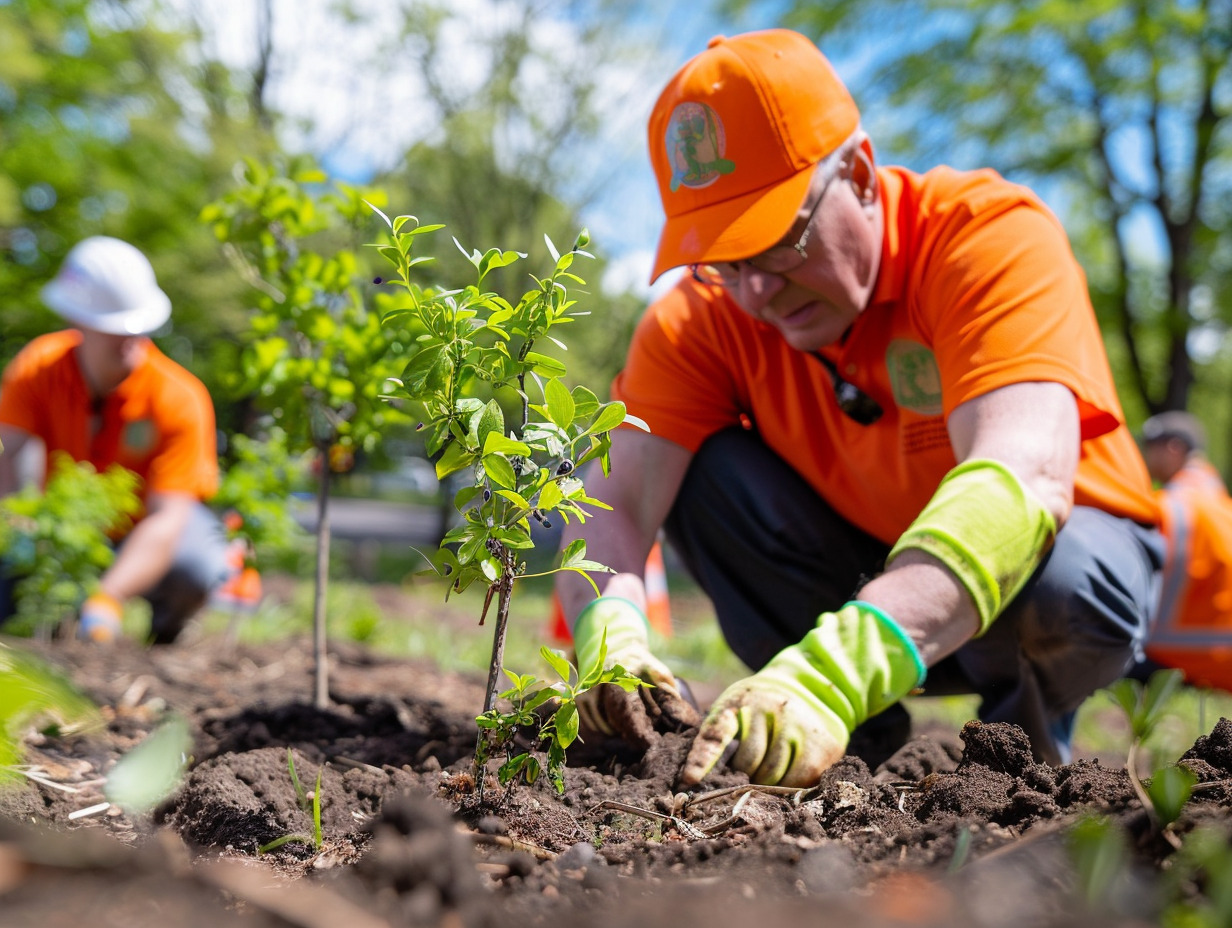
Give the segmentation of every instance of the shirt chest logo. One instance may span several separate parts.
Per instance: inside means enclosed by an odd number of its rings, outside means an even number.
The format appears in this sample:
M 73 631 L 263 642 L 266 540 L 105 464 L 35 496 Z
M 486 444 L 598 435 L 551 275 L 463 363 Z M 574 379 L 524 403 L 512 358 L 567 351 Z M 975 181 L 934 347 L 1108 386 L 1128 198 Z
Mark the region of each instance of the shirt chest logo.
M 914 341 L 903 339 L 896 339 L 890 342 L 886 352 L 886 363 L 896 404 L 901 408 L 926 416 L 939 416 L 943 411 L 940 373 L 934 355 L 928 348 Z
M 125 425 L 121 434 L 120 446 L 125 452 L 136 455 L 145 455 L 153 449 L 157 440 L 157 430 L 153 421 L 148 419 L 143 419 L 130 422 Z

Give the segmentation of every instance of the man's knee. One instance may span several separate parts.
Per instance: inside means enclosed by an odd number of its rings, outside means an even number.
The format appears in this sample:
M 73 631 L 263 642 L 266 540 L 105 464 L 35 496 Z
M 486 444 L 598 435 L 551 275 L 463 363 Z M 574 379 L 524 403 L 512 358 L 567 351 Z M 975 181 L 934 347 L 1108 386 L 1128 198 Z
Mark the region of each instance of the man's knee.
M 1162 541 L 1157 532 L 1091 508 L 1077 506 L 1036 575 L 998 622 L 1009 620 L 1017 625 L 1024 650 L 1046 652 L 1070 642 L 1114 648 L 1137 648 L 1144 641 L 1158 594 L 1159 572 L 1162 562 Z

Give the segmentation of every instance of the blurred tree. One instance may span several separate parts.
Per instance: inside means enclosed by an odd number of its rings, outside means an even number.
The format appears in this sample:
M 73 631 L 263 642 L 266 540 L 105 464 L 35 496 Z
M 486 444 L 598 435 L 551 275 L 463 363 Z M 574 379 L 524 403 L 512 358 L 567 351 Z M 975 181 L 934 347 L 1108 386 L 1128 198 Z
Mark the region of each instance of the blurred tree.
M 466 249 L 497 247 L 530 253 L 533 267 L 548 261 L 545 234 L 564 252 L 583 226 L 579 214 L 610 179 L 595 148 L 605 76 L 628 60 L 631 50 L 623 47 L 610 15 L 593 4 L 519 0 L 501 5 L 500 16 L 480 26 L 467 20 L 467 10 L 431 0 L 405 0 L 401 7 L 401 28 L 373 58 L 403 72 L 409 67 L 424 90 L 419 118 L 438 128 L 416 143 L 378 183 L 389 192 L 391 208 L 440 222 Z M 592 311 L 595 321 L 568 333 L 570 379 L 597 386 L 603 393 L 623 361 L 625 346 L 644 304 L 631 294 L 608 295 L 595 284 L 577 293 L 580 307 Z M 465 256 L 455 248 L 435 246 L 437 262 L 423 270 L 424 279 L 462 280 L 471 269 Z M 499 292 L 522 292 L 524 268 L 517 266 L 492 272 L 492 287 Z M 598 266 L 586 275 L 589 280 L 601 281 L 606 263 L 601 240 L 590 244 Z M 458 55 L 458 34 L 467 34 L 465 55 Z M 562 31 L 561 21 L 568 21 L 572 34 Z
M 225 68 L 196 54 L 192 30 L 161 26 L 171 20 L 158 0 L 12 0 L 0 4 L 0 266 L 0 292 L 5 293 L 4 324 L 0 331 L 0 364 L 6 361 L 32 337 L 64 324 L 41 305 L 37 293 L 75 242 L 92 234 L 108 234 L 133 242 L 151 258 L 160 282 L 174 302 L 172 322 L 156 336 L 162 348 L 201 377 L 217 398 L 220 372 L 233 363 L 234 337 L 244 319 L 236 276 L 221 272 L 224 262 L 208 230 L 196 220 L 201 206 L 228 186 L 239 151 L 258 155 L 270 146 L 270 136 L 254 119 L 241 88 Z M 231 427 L 235 418 L 226 403 L 218 403 L 220 426 Z
M 1230 436 L 1228 326 L 1232 321 L 1232 7 L 1230 0 L 936 0 L 778 3 L 773 0 L 728 0 L 728 12 L 782 10 L 783 22 L 817 38 L 827 55 L 860 68 L 852 85 L 874 140 L 895 157 L 926 165 L 943 161 L 963 167 L 988 165 L 1045 191 L 1064 220 L 1084 265 L 1130 419 L 1191 405 Z

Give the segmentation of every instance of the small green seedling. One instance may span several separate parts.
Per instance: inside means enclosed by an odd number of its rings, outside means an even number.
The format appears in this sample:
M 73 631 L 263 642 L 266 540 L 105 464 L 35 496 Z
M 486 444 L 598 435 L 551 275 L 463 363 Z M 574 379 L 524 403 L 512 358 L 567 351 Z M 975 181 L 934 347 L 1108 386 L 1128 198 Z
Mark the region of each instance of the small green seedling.
M 1177 818 L 1191 794 L 1196 778 L 1192 771 L 1182 766 L 1174 765 L 1162 768 L 1144 785 L 1137 772 L 1138 757 L 1143 745 L 1164 717 L 1166 704 L 1182 683 L 1184 674 L 1177 670 L 1161 670 L 1151 675 L 1146 684 L 1126 677 L 1116 681 L 1106 689 L 1129 719 L 1131 735 L 1125 766 L 1132 785 L 1141 803 L 1168 841 L 1179 847 L 1176 837 L 1167 829 Z
M 531 676 L 504 671 L 514 685 L 497 697 L 511 706 L 509 712 L 493 707 L 476 718 L 480 730 L 475 761 L 481 769 L 487 761 L 503 752 L 506 758 L 498 769 L 498 783 L 512 789 L 519 781 L 532 785 L 544 771 L 558 793 L 564 793 L 565 786 L 563 774 L 567 749 L 578 739 L 579 723 L 577 699 L 596 685 L 614 684 L 630 692 L 646 683 L 619 666 L 605 669 L 606 637 L 605 632 L 597 662 L 583 675 L 558 652 L 543 646 L 539 652 L 559 678 L 547 684 Z M 528 728 L 532 732 L 528 750 L 518 750 L 517 737 Z M 555 711 L 541 716 L 537 710 L 556 699 Z M 541 746 L 546 746 L 546 763 L 540 760 Z
M 258 848 L 258 853 L 263 854 L 290 843 L 304 843 L 319 849 L 323 844 L 323 834 L 321 818 L 321 785 L 324 765 L 318 771 L 315 786 L 311 796 L 306 793 L 297 774 L 291 748 L 287 748 L 287 759 L 289 774 L 301 810 L 311 812 L 313 820 L 313 832 L 312 836 L 295 833 L 282 836 Z

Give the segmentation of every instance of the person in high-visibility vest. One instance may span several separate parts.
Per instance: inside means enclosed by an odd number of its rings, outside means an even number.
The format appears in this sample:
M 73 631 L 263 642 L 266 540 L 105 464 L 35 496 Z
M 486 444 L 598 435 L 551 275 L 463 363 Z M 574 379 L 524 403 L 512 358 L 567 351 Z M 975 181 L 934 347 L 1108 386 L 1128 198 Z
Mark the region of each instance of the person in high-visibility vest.
M 1168 547 L 1158 608 L 1146 645 L 1147 658 L 1130 673 L 1142 680 L 1161 667 L 1181 669 L 1189 684 L 1232 690 L 1232 502 L 1220 473 L 1205 457 L 1206 434 L 1198 418 L 1179 409 L 1158 414 L 1145 421 L 1140 432 L 1144 458 L 1152 477 L 1159 483 L 1159 500 Z

